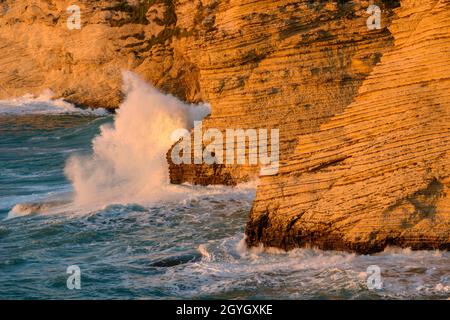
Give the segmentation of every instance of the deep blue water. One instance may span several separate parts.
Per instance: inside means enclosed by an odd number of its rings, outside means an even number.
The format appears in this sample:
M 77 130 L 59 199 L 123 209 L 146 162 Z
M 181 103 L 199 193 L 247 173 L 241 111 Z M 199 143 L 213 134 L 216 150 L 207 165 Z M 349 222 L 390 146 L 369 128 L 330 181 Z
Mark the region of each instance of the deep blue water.
M 391 249 L 378 255 L 360 256 L 354 254 L 305 249 L 284 253 L 273 250 L 247 250 L 240 245 L 246 220 L 254 194 L 254 188 L 197 188 L 184 186 L 187 198 L 153 204 L 109 205 L 101 209 L 88 212 L 76 212 L 68 207 L 48 213 L 42 204 L 57 201 L 70 202 L 72 188 L 64 174 L 65 161 L 74 153 L 91 153 L 91 140 L 99 133 L 100 125 L 112 122 L 113 116 L 96 116 L 83 114 L 0 114 L 0 299 L 164 299 L 168 298 L 287 299 L 433 298 L 446 299 L 450 293 L 450 255 L 445 252 L 415 252 Z M 383 290 L 368 290 L 366 282 L 366 270 L 369 265 L 378 265 L 382 271 Z M 66 283 L 68 276 L 66 268 L 76 264 L 81 270 L 81 290 L 68 290 Z M 24 216 L 5 219 L 16 204 L 25 204 Z M 31 202 L 37 205 L 27 207 Z

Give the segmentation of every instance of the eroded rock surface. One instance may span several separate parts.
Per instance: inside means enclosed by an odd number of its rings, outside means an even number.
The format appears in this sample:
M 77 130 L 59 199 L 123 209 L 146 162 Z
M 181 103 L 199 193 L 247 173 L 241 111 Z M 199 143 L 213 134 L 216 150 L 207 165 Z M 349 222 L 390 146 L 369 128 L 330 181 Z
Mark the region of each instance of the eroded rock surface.
M 210 13 L 211 29 L 203 36 L 202 57 L 195 63 L 199 66 L 202 95 L 212 106 L 212 115 L 203 122 L 203 129 L 217 128 L 223 132 L 228 128 L 254 129 L 263 128 L 280 130 L 280 161 L 285 161 L 297 144 L 299 135 L 318 131 L 321 125 L 352 102 L 362 82 L 370 73 L 381 57 L 393 45 L 393 38 L 387 27 L 393 19 L 393 10 L 397 5 L 391 1 L 389 5 L 379 2 L 384 11 L 382 29 L 369 31 L 366 24 L 369 1 L 338 2 L 334 1 L 251 1 L 231 0 L 219 2 Z M 203 184 L 219 183 L 234 184 L 256 178 L 259 174 L 259 166 L 226 164 L 213 166 L 199 165 L 170 165 L 172 182 L 178 183 L 186 181 Z
M 121 100 L 122 70 L 131 70 L 164 91 L 169 92 L 186 101 L 197 102 L 201 100 L 198 69 L 178 47 L 186 49 L 183 43 L 192 30 L 178 28 L 176 11 L 173 2 L 167 0 L 147 1 L 78 1 L 74 4 L 80 7 L 81 29 L 69 29 L 67 23 L 74 13 L 66 11 L 75 2 L 60 0 L 49 1 L 39 0 L 23 0 L 19 1 L 5 0 L 0 2 L 0 98 L 23 95 L 29 93 L 37 95 L 47 88 L 51 89 L 56 95 L 70 101 L 88 106 L 114 108 L 118 106 Z M 184 5 L 180 1 L 180 9 Z

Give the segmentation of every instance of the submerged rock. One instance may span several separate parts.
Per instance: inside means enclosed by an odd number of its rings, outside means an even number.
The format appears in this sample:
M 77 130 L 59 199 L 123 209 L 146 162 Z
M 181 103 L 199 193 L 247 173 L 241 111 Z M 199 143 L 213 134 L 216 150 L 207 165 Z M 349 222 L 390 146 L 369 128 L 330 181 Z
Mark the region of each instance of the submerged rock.
M 191 252 L 193 253 L 189 253 L 181 255 L 176 256 L 172 256 L 165 258 L 160 259 L 151 263 L 150 266 L 153 267 L 166 268 L 188 263 L 197 262 L 201 260 L 202 256 L 201 254 L 196 252 Z

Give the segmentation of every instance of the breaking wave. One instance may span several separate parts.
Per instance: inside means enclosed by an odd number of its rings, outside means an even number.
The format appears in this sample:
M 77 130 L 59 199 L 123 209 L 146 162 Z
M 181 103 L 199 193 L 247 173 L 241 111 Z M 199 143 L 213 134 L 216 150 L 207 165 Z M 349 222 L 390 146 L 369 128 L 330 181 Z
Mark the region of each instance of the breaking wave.
M 174 142 L 171 138 L 172 133 L 179 128 L 192 129 L 194 120 L 200 120 L 209 113 L 209 105 L 188 105 L 170 95 L 163 94 L 130 72 L 123 72 L 123 79 L 124 83 L 123 91 L 127 95 L 116 114 L 113 124 L 106 124 L 101 127 L 101 133 L 92 141 L 93 153 L 87 156 L 77 155 L 69 159 L 65 169 L 66 175 L 72 183 L 75 192 L 74 199 L 76 205 L 94 207 L 100 207 L 110 204 L 144 203 L 163 200 L 173 197 L 167 189 L 174 187 L 169 186 L 168 168 L 166 153 Z

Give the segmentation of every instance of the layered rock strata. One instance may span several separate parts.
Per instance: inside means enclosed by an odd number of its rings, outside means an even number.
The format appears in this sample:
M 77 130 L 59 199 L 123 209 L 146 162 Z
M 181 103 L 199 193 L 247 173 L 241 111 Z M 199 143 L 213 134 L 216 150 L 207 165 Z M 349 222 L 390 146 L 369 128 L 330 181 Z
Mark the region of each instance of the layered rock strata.
M 395 38 L 394 46 L 382 56 L 381 60 L 361 86 L 353 102 L 329 121 L 321 125 L 320 131 L 300 136 L 295 150 L 283 164 L 279 176 L 262 178 L 246 232 L 248 245 L 262 244 L 288 249 L 299 246 L 316 246 L 326 249 L 340 249 L 368 253 L 379 251 L 390 245 L 420 249 L 450 249 L 450 157 L 450 22 L 449 1 L 402 1 L 402 7 L 396 10 L 396 18 L 390 28 Z
M 81 29 L 69 29 L 67 24 L 73 14 L 66 11 L 73 3 L 69 1 L 23 0 L 19 1 L 1 1 L 0 21 L 0 98 L 22 95 L 28 93 L 38 94 L 49 87 L 57 96 L 82 105 L 116 108 L 120 102 L 121 70 L 131 70 L 162 90 L 189 102 L 207 101 L 213 106 L 211 116 L 203 122 L 203 128 L 234 129 L 280 129 L 280 155 L 282 161 L 292 151 L 297 142 L 298 135 L 318 130 L 320 125 L 351 102 L 362 82 L 392 43 L 392 37 L 387 27 L 392 19 L 392 10 L 399 4 L 395 1 L 379 2 L 383 11 L 382 30 L 368 30 L 366 25 L 368 1 L 231 0 L 225 1 L 208 0 L 96 1 L 79 1 Z M 170 164 L 172 183 L 190 182 L 200 184 L 234 184 L 256 178 L 259 174 L 259 165 L 176 165 Z
M 144 79 L 166 92 L 171 93 L 186 101 L 199 102 L 201 98 L 199 84 L 198 67 L 188 60 L 185 54 L 184 40 L 195 32 L 178 27 L 183 21 L 178 22 L 174 2 L 170 0 L 146 1 L 121 1 L 85 0 L 81 1 L 61 0 L 1 0 L 0 8 L 0 99 L 23 95 L 28 93 L 38 95 L 45 89 L 51 89 L 57 98 L 62 98 L 81 105 L 96 107 L 115 108 L 119 106 L 121 100 L 122 70 L 129 70 L 138 74 Z M 80 24 L 80 29 L 76 25 L 78 12 Z M 73 9 L 74 5 L 78 7 L 79 11 Z

